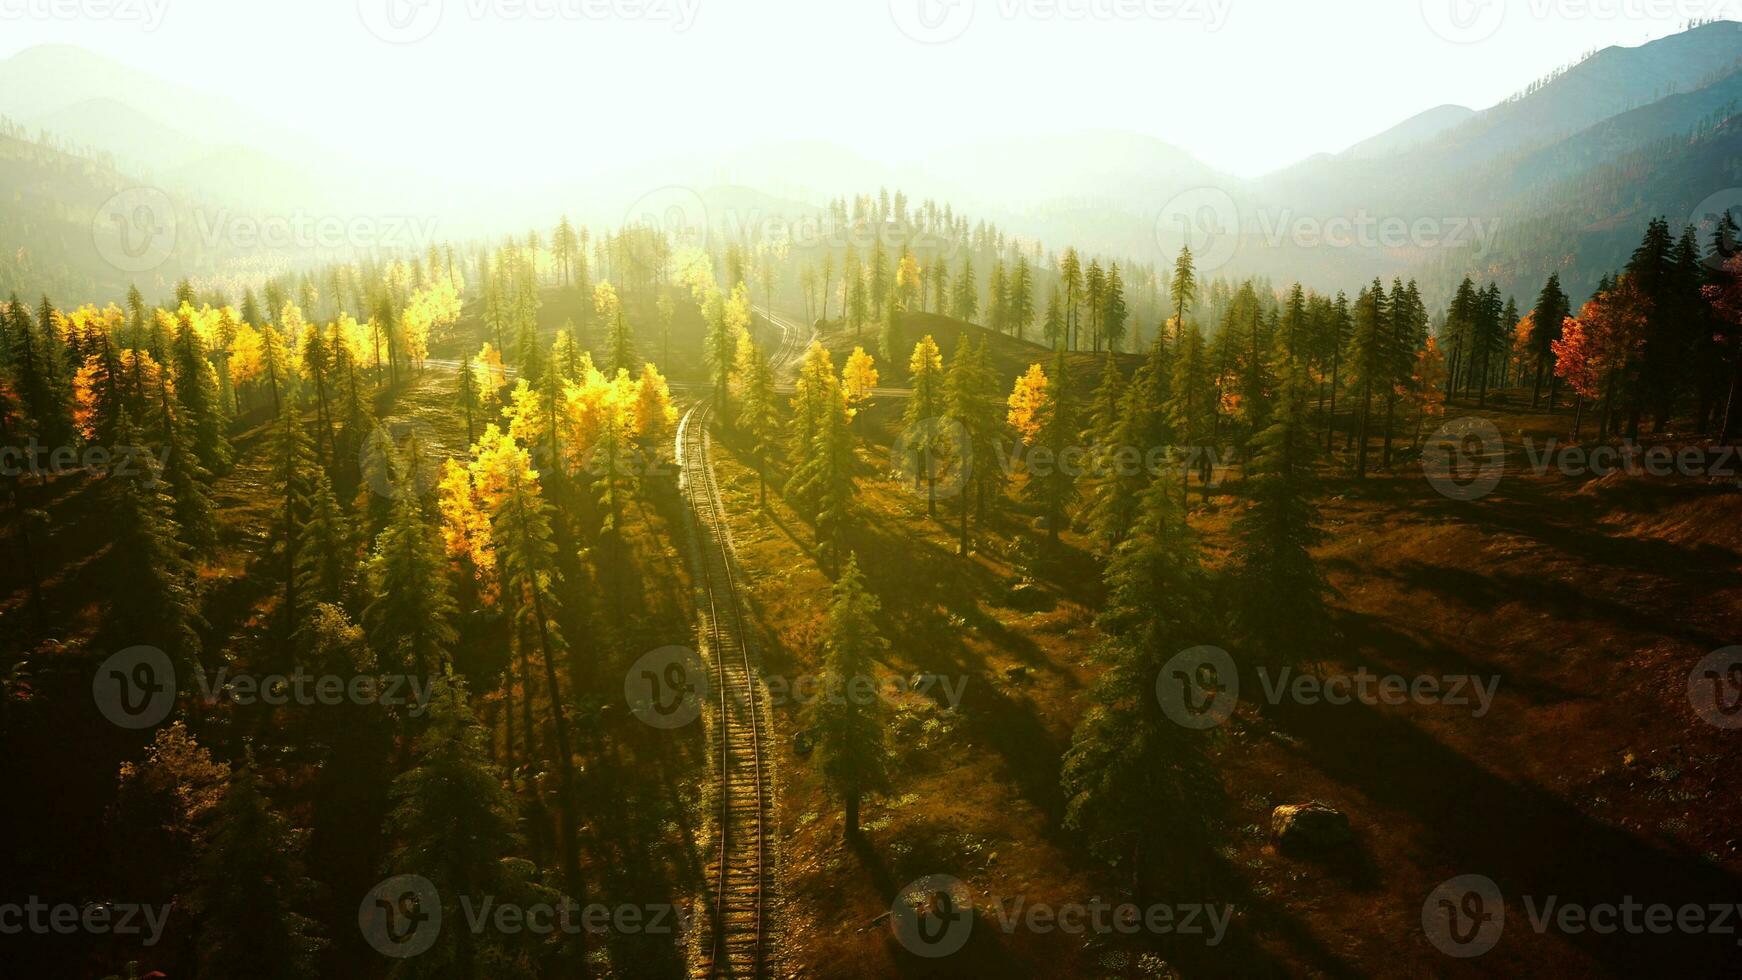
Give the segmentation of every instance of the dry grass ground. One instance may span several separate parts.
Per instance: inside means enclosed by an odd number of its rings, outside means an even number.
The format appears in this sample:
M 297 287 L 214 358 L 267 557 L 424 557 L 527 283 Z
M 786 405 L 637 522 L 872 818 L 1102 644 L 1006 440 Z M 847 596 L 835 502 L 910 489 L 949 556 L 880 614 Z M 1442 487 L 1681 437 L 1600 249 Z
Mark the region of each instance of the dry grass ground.
M 1225 808 L 1214 816 L 1220 845 L 1180 898 L 1232 903 L 1235 925 L 1220 947 L 1182 937 L 1149 942 L 1003 929 L 984 907 L 999 898 L 1055 903 L 1123 898 L 1122 881 L 1088 860 L 1061 827 L 1057 769 L 1092 678 L 1099 563 L 1072 532 L 1066 558 L 1037 569 L 1024 553 L 1025 521 L 978 531 L 972 557 L 956 556 L 953 501 L 928 520 L 923 500 L 888 480 L 887 451 L 901 409 L 881 404 L 862 415 L 860 524 L 851 541 L 884 608 L 887 680 L 934 672 L 964 683 L 959 709 L 910 693 L 890 703 L 895 794 L 867 806 L 865 845 L 843 845 L 839 803 L 826 797 L 812 768 L 784 745 L 783 829 L 794 975 L 1122 975 L 1126 968 L 1197 975 L 1631 974 L 1672 966 L 1703 974 L 1739 961 L 1733 936 L 1648 936 L 1534 931 L 1524 899 L 1601 904 L 1634 899 L 1677 906 L 1737 900 L 1742 859 L 1736 828 L 1738 735 L 1704 723 L 1688 703 L 1687 674 L 1706 653 L 1742 641 L 1742 496 L 1731 478 L 1579 477 L 1534 472 L 1522 440 L 1566 439 L 1571 415 L 1528 412 L 1512 396 L 1452 411 L 1491 418 L 1507 436 L 1507 474 L 1493 495 L 1462 503 L 1436 493 L 1412 452 L 1359 482 L 1340 457 L 1324 471 L 1323 519 L 1330 538 L 1317 554 L 1338 592 L 1320 674 L 1471 675 L 1498 686 L 1490 711 L 1449 704 L 1245 705 L 1214 748 Z M 816 672 L 828 583 L 813 559 L 811 531 L 774 491 L 766 517 L 757 511 L 755 477 L 725 442 L 720 466 L 773 675 Z M 972 943 L 940 964 L 907 955 L 882 917 L 903 885 L 934 872 L 961 878 L 981 905 Z M 1469 872 L 1493 877 L 1508 900 L 1504 940 L 1487 956 L 1461 963 L 1432 948 L 1422 929 L 1422 903 L 1439 882 Z M 1281 856 L 1267 839 L 1271 807 L 1317 798 L 1351 814 L 1356 846 L 1320 862 Z M 1212 567 L 1226 561 L 1242 490 L 1237 472 L 1191 515 Z M 1043 594 L 1031 607 L 1012 608 L 1008 586 L 1031 573 Z M 803 727 L 802 713 L 790 708 L 784 731 Z

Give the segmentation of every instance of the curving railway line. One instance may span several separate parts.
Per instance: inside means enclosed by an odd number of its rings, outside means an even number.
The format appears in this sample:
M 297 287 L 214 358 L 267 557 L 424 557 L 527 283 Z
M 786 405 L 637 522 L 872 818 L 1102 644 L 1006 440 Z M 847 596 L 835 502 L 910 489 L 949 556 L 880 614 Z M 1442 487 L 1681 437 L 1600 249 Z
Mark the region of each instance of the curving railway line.
M 709 882 L 708 907 L 702 919 L 696 977 L 761 977 L 769 972 L 770 933 L 769 922 L 775 879 L 772 738 L 766 692 L 759 677 L 743 615 L 744 608 L 724 508 L 713 471 L 707 427 L 713 404 L 705 398 L 688 409 L 676 433 L 679 466 L 691 515 L 701 637 L 717 702 L 710 734 L 717 767 L 717 849 Z M 765 312 L 765 318 L 782 330 L 782 341 L 771 360 L 778 373 L 801 353 L 803 328 L 784 318 Z

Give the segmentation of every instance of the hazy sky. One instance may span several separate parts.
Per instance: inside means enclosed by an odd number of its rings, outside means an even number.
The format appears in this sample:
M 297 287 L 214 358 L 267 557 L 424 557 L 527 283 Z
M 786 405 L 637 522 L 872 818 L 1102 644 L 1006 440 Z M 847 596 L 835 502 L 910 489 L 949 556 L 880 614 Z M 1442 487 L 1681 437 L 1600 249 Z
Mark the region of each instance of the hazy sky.
M 41 42 L 72 42 L 191 86 L 227 91 L 236 101 L 361 154 L 384 159 L 419 153 L 441 167 L 494 168 L 517 157 L 532 175 L 774 139 L 823 138 L 885 162 L 899 161 L 927 144 L 1088 126 L 1127 129 L 1160 137 L 1238 175 L 1256 175 L 1315 152 L 1339 150 L 1421 110 L 1448 102 L 1485 107 L 1589 49 L 1664 36 L 1692 17 L 1727 16 L 1742 0 L 872 0 L 0 0 L 0 57 Z

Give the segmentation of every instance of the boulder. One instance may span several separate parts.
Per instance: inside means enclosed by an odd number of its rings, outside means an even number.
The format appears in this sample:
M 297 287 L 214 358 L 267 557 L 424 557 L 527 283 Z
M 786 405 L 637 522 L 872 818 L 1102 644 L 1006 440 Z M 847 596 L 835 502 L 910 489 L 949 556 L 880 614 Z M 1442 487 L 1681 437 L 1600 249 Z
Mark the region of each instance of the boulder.
M 1277 806 L 1271 814 L 1271 837 L 1281 850 L 1307 852 L 1322 851 L 1346 845 L 1353 839 L 1347 815 L 1340 811 L 1318 801 Z
M 1006 606 L 1017 609 L 1035 609 L 1045 604 L 1046 596 L 1041 587 L 1031 580 L 1022 580 L 1011 585 L 1006 592 Z

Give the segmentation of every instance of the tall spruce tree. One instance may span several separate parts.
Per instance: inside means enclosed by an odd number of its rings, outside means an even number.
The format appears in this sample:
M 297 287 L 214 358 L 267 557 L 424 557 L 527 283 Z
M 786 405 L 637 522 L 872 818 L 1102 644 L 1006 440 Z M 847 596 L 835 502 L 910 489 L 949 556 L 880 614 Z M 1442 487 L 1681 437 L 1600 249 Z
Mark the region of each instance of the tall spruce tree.
M 370 645 L 397 670 L 423 677 L 440 672 L 457 637 L 452 621 L 456 611 L 439 532 L 426 514 L 416 492 L 412 462 L 397 461 L 399 487 L 387 525 L 379 535 L 368 564 L 369 596 L 362 615 Z M 408 459 L 415 460 L 420 450 L 414 438 L 405 450 Z
M 877 660 L 888 646 L 876 627 L 881 605 L 867 590 L 855 556 L 850 555 L 833 589 L 826 631 L 822 686 L 827 695 L 816 700 L 810 721 L 816 735 L 816 761 L 826 786 L 844 805 L 844 836 L 849 840 L 858 837 L 861 800 L 868 794 L 888 793 L 890 786 L 886 729 L 879 698 L 851 697 L 850 692 L 876 677 Z
M 1209 733 L 1187 729 L 1166 715 L 1156 695 L 1158 677 L 1172 657 L 1215 634 L 1206 618 L 1208 591 L 1179 493 L 1169 480 L 1155 480 L 1143 497 L 1140 519 L 1105 571 L 1109 599 L 1097 622 L 1105 639 L 1095 653 L 1104 666 L 1064 758 L 1061 779 L 1066 798 L 1065 827 L 1078 834 L 1092 853 L 1129 870 L 1138 899 L 1150 896 L 1160 874 L 1204 845 L 1205 817 L 1217 783 L 1204 752 Z
M 314 886 L 300 872 L 296 858 L 297 834 L 265 797 L 251 756 L 234 772 L 213 816 L 213 823 L 197 868 L 193 903 L 199 915 L 197 977 L 206 978 L 250 977 L 265 980 L 300 980 L 317 976 L 317 956 L 327 943 L 319 936 L 317 923 L 301 911 L 311 904 Z
M 1257 438 L 1250 474 L 1250 507 L 1235 520 L 1234 530 L 1241 543 L 1232 593 L 1238 606 L 1236 614 L 1258 661 L 1269 667 L 1293 666 L 1291 661 L 1316 661 L 1315 654 L 1327 631 L 1324 600 L 1329 588 L 1309 550 L 1323 539 L 1314 497 L 1317 489 L 1313 466 L 1317 451 L 1308 416 L 1309 382 L 1303 365 L 1295 364 L 1284 381 L 1274 422 Z

